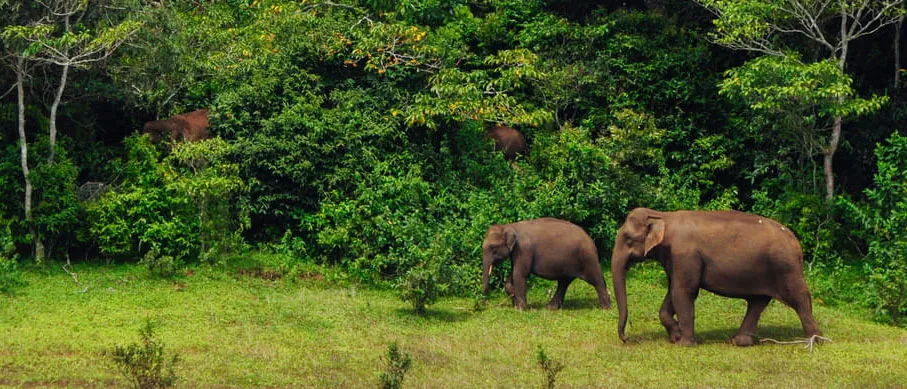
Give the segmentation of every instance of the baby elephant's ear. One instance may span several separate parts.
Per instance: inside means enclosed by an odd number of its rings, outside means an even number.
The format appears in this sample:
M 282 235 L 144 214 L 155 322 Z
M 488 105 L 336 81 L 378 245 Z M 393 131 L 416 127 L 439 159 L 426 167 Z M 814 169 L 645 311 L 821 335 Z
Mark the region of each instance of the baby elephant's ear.
M 512 251 L 519 238 L 519 234 L 515 230 L 514 228 L 510 227 L 506 227 L 504 231 L 505 239 L 505 243 L 510 251 Z
M 664 238 L 664 222 L 662 218 L 654 218 L 650 217 L 647 221 L 647 231 L 645 243 L 645 255 L 648 255 L 651 249 L 652 249 L 662 242 Z

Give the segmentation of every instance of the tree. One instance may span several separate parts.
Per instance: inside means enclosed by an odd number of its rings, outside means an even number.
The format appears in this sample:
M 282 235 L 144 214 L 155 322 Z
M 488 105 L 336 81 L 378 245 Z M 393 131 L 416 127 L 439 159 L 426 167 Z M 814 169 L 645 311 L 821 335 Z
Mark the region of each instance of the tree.
M 58 109 L 68 80 L 70 68 L 84 68 L 108 58 L 139 29 L 140 23 L 129 19 L 108 26 L 108 11 L 117 1 L 104 1 L 109 4 L 94 3 L 96 8 L 90 9 L 88 0 L 36 0 L 32 2 L 43 9 L 38 19 L 30 21 L 27 25 L 14 25 L 5 27 L 3 33 L 7 38 L 21 40 L 27 47 L 24 54 L 28 59 L 44 64 L 56 65 L 61 68 L 57 87 L 49 109 L 49 149 L 48 163 L 53 164 L 57 134 L 56 118 Z
M 36 234 L 33 224 L 32 210 L 33 190 L 30 174 L 25 126 L 25 93 L 24 86 L 30 67 L 42 65 L 55 65 L 60 67 L 59 81 L 49 108 L 48 124 L 49 146 L 47 165 L 53 164 L 56 148 L 57 131 L 56 117 L 68 81 L 70 68 L 84 68 L 107 58 L 138 29 L 140 23 L 126 19 L 118 23 L 108 24 L 111 20 L 109 12 L 113 9 L 122 10 L 117 1 L 97 2 L 90 3 L 86 0 L 33 0 L 28 8 L 19 2 L 0 1 L 0 9 L 7 13 L 11 23 L 0 30 L 0 37 L 3 41 L 6 56 L 16 75 L 15 85 L 18 97 L 18 122 L 22 169 L 25 182 L 25 197 L 24 201 L 25 221 L 34 242 L 36 260 L 41 261 L 44 256 L 44 245 Z
M 33 188 L 30 177 L 30 172 L 28 160 L 28 145 L 26 131 L 25 81 L 33 65 L 27 59 L 28 53 L 20 42 L 11 38 L 6 26 L 0 33 L 0 43 L 2 43 L 4 65 L 13 70 L 15 77 L 14 87 L 17 93 L 17 125 L 20 149 L 20 162 L 24 183 L 24 212 L 25 222 L 35 243 L 36 255 L 43 254 L 43 244 L 37 239 L 32 221 L 32 198 Z M 25 12 L 19 13 L 21 4 L 0 0 L 0 10 L 6 11 L 4 21 L 12 24 L 26 17 Z
M 782 0 L 769 2 L 762 0 L 696 0 L 716 15 L 714 22 L 716 29 L 712 36 L 716 43 L 732 49 L 750 51 L 764 55 L 799 61 L 802 56 L 795 53 L 825 53 L 817 56 L 832 61 L 840 73 L 845 74 L 850 44 L 856 39 L 876 32 L 889 25 L 897 23 L 903 13 L 904 0 Z M 834 179 L 832 161 L 841 141 L 843 121 L 848 115 L 866 113 L 876 110 L 881 106 L 879 99 L 861 100 L 846 91 L 837 91 L 828 96 L 833 113 L 831 117 L 830 134 L 825 140 L 822 152 L 824 156 L 825 195 L 827 200 L 834 196 Z M 811 46 L 802 45 L 804 37 Z

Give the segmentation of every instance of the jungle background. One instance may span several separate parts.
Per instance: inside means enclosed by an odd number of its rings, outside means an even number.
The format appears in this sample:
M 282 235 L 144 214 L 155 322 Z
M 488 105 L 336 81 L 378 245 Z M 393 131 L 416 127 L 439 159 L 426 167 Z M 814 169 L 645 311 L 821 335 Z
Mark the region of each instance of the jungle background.
M 0 243 L 0 285 L 13 296 L 25 273 L 81 264 L 146 266 L 157 277 L 180 275 L 187 266 L 224 267 L 250 253 L 271 253 L 270 270 L 292 278 L 316 269 L 329 282 L 393 289 L 432 287 L 437 296 L 476 296 L 480 290 L 480 245 L 488 225 L 544 216 L 568 219 L 590 232 L 607 267 L 614 233 L 632 208 L 677 209 L 738 209 L 774 218 L 794 230 L 803 245 L 812 294 L 824 306 L 847 304 L 861 307 L 875 320 L 896 325 L 907 310 L 907 143 L 902 127 L 907 110 L 902 67 L 902 1 L 844 2 L 844 8 L 807 0 L 776 3 L 673 0 L 585 1 L 502 0 L 306 1 L 268 0 L 171 1 L 105 0 L 0 1 Z M 834 37 L 852 4 L 865 3 L 879 15 L 862 34 L 833 51 L 807 34 L 785 33 L 797 17 L 783 6 L 789 2 L 817 12 L 815 32 Z M 213 139 L 197 143 L 153 144 L 139 133 L 144 122 L 203 108 L 210 109 Z M 514 126 L 528 137 L 531 153 L 510 163 L 492 149 L 484 130 L 495 125 Z M 496 269 L 499 287 L 507 269 Z

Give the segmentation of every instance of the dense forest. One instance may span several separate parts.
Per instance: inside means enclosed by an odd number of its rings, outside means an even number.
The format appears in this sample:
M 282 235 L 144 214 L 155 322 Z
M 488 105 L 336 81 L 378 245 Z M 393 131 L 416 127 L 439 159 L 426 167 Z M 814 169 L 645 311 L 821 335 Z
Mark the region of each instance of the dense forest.
M 823 304 L 852 303 L 872 309 L 878 320 L 896 323 L 907 311 L 907 141 L 901 126 L 907 113 L 902 49 L 904 1 L 606 0 L 579 2 L 560 0 L 208 0 L 0 0 L 0 245 L 0 287 L 12 289 L 18 272 L 50 263 L 137 263 L 164 274 L 191 264 L 221 265 L 235 254 L 266 250 L 286 257 L 279 270 L 291 274 L 312 265 L 333 269 L 330 278 L 380 287 L 427 288 L 437 295 L 471 296 L 481 292 L 481 242 L 488 225 L 545 216 L 567 219 L 589 231 L 603 258 L 609 258 L 615 232 L 631 209 L 734 209 L 768 216 L 792 228 L 803 246 L 812 293 Z M 211 139 L 195 142 L 155 140 L 141 134 L 144 123 L 202 109 L 208 110 Z M 485 131 L 500 124 L 518 129 L 528 141 L 529 154 L 510 159 L 495 150 Z M 497 269 L 493 278 L 502 285 L 506 269 Z

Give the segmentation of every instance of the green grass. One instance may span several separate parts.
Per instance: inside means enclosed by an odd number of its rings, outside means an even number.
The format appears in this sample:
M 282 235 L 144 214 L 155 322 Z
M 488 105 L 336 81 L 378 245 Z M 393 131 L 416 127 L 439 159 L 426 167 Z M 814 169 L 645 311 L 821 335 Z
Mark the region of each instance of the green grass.
M 423 317 L 412 315 L 410 305 L 399 300 L 394 292 L 334 286 L 323 280 L 264 280 L 249 274 L 230 276 L 214 270 L 196 269 L 192 275 L 173 280 L 150 279 L 142 269 L 132 266 L 76 266 L 81 286 L 54 264 L 48 270 L 26 271 L 27 286 L 14 297 L 0 297 L 0 387 L 111 387 L 125 384 L 103 352 L 118 344 L 136 343 L 139 329 L 148 317 L 159 322 L 158 337 L 182 358 L 177 370 L 179 387 L 376 387 L 386 346 L 395 341 L 414 359 L 403 387 L 542 387 L 544 378 L 535 356 L 540 345 L 551 358 L 567 364 L 558 377 L 558 387 L 902 387 L 907 384 L 907 331 L 860 319 L 858 311 L 816 306 L 816 316 L 823 333 L 834 340 L 809 353 L 799 345 L 765 345 L 741 349 L 725 343 L 742 320 L 745 302 L 702 293 L 697 303 L 697 347 L 684 348 L 669 344 L 656 314 L 665 291 L 650 268 L 633 269 L 628 283 L 630 315 L 626 345 L 616 337 L 616 310 L 596 310 L 593 287 L 577 281 L 568 292 L 564 310 L 544 310 L 551 283 L 535 281 L 529 297 L 531 309 L 523 313 L 512 309 L 506 296 L 496 294 L 484 311 L 474 311 L 472 298 L 444 298 Z M 762 317 L 759 336 L 791 341 L 803 335 L 794 311 L 773 301 Z

